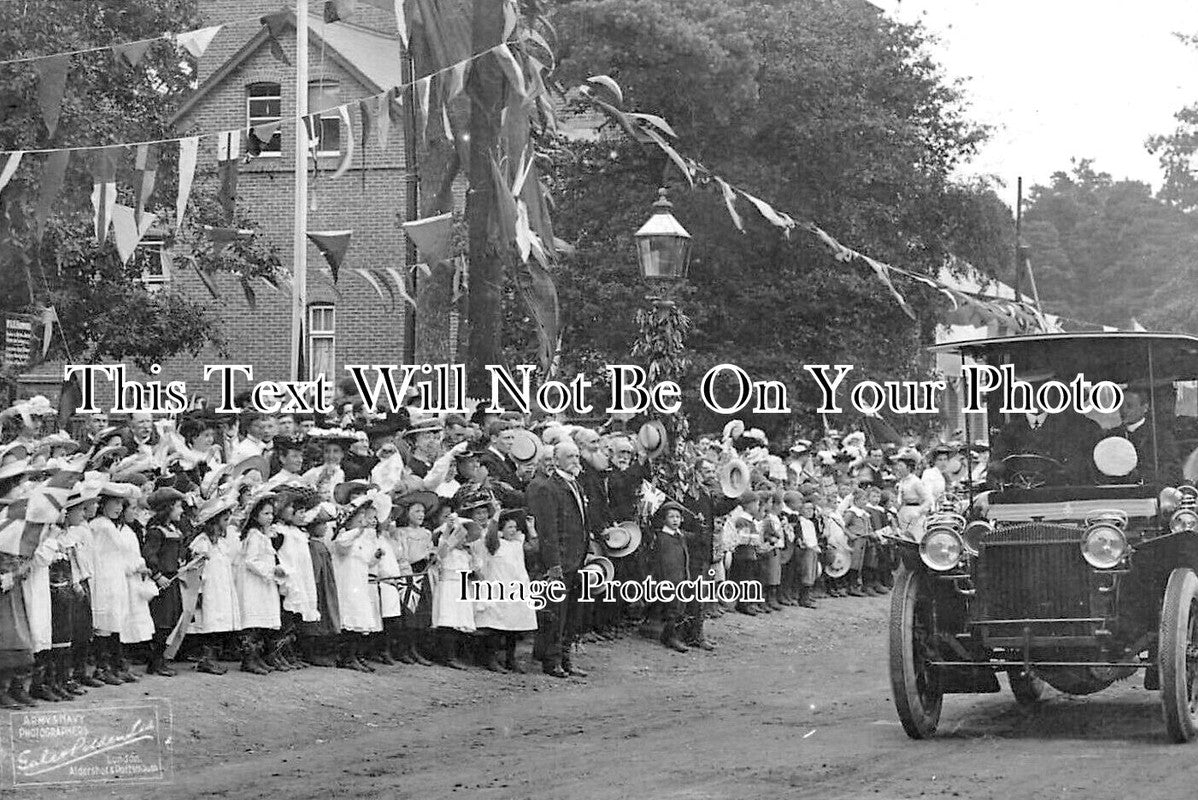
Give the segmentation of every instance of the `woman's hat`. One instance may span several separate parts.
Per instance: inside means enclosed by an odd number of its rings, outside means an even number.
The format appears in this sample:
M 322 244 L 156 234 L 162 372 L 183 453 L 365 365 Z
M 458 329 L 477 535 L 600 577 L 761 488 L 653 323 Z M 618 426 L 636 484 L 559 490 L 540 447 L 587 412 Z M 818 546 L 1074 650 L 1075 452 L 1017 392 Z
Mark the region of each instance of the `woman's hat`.
M 61 431 L 50 435 L 41 440 L 42 445 L 51 448 L 66 448 L 71 453 L 77 452 L 81 447 L 80 443 L 73 439 L 69 434 Z
M 719 467 L 718 474 L 722 493 L 729 498 L 738 498 L 745 494 L 751 487 L 751 471 L 748 465 L 740 459 L 732 459 Z
M 597 572 L 601 577 L 603 583 L 611 582 L 615 576 L 615 570 L 614 565 L 610 559 L 606 557 L 597 555 L 587 555 L 584 564 L 579 571 Z
M 730 440 L 738 438 L 744 434 L 745 428 L 744 422 L 740 420 L 731 420 L 723 427 L 723 439 Z
M 520 508 L 516 509 L 505 509 L 500 512 L 498 519 L 498 528 L 502 529 L 506 523 L 510 520 L 516 521 L 518 529 L 526 530 L 527 514 L 526 509 Z
M 349 503 L 358 496 L 365 493 L 374 488 L 372 484 L 361 480 L 342 482 L 333 488 L 333 500 L 339 505 L 345 505 Z
M 540 451 L 541 442 L 535 434 L 524 428 L 514 429 L 511 436 L 510 454 L 513 460 L 520 464 L 526 464 L 536 459 Z
M 114 482 L 105 482 L 100 488 L 98 494 L 102 497 L 118 498 L 125 500 L 136 500 L 140 494 L 139 488 L 135 485 L 128 483 Z
M 242 476 L 252 471 L 257 471 L 264 480 L 270 475 L 270 468 L 268 460 L 263 456 L 255 456 L 245 459 L 232 466 L 226 473 L 226 478 L 231 481 L 235 481 Z
M 208 500 L 196 511 L 196 524 L 202 525 L 215 518 L 224 512 L 233 510 L 238 504 L 237 497 L 230 493 L 224 493 Z
M 150 493 L 146 499 L 147 505 L 153 510 L 158 511 L 169 507 L 175 503 L 184 499 L 184 494 L 176 489 L 168 486 L 157 489 Z
M 657 420 L 652 420 L 642 425 L 637 434 L 638 441 L 650 460 L 662 455 L 667 450 L 669 443 L 669 437 L 663 424 Z
M 86 470 L 104 470 L 111 466 L 126 456 L 128 452 L 125 447 L 118 445 L 111 445 L 113 446 L 102 447 L 90 456 L 86 465 Z
M 468 513 L 473 510 L 480 507 L 486 507 L 490 508 L 494 503 L 494 499 L 491 495 L 484 493 L 473 493 L 462 498 L 456 510 L 460 514 Z
M 306 432 L 310 441 L 320 444 L 322 447 L 329 444 L 336 444 L 346 449 L 357 440 L 354 432 L 338 428 L 326 429 L 314 428 Z
M 427 491 L 417 491 L 404 494 L 394 500 L 394 504 L 395 508 L 402 508 L 406 511 L 411 506 L 415 504 L 420 504 L 425 510 L 427 515 L 431 515 L 441 505 L 441 501 L 435 493 Z
M 407 429 L 403 431 L 403 437 L 413 436 L 425 433 L 432 433 L 441 432 L 445 429 L 442 421 L 436 417 L 426 417 L 419 419 L 413 419 Z
M 638 524 L 632 521 L 625 521 L 604 530 L 600 533 L 600 542 L 606 555 L 610 558 L 622 558 L 630 555 L 638 549 L 642 540 L 642 532 Z

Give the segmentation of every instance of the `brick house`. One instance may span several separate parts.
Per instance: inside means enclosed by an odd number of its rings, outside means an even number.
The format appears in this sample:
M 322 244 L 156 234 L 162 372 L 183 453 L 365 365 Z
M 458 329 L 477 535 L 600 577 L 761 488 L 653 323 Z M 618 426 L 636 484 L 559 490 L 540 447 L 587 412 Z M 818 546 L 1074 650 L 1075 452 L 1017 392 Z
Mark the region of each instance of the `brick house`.
M 314 3 L 309 42 L 309 108 L 312 113 L 331 108 L 319 118 L 318 173 L 309 173 L 309 231 L 353 229 L 352 242 L 335 289 L 324 257 L 309 243 L 304 359 L 310 378 L 322 372 L 335 381 L 343 376 L 346 363 L 402 363 L 407 315 L 412 309 L 400 299 L 393 306 L 352 269 L 404 268 L 407 241 L 399 225 L 408 202 L 403 129 L 392 129 L 385 151 L 374 141 L 363 152 L 358 99 L 383 92 L 401 83 L 401 50 L 394 16 L 362 3 L 349 22 L 325 23 Z M 176 113 L 174 121 L 180 136 L 240 129 L 243 136 L 248 127 L 281 118 L 281 130 L 258 157 L 240 167 L 237 206 L 248 213 L 258 231 L 276 247 L 285 271 L 292 267 L 295 91 L 294 69 L 272 55 L 270 41 L 258 17 L 279 10 L 278 0 L 199 0 L 203 26 L 224 25 L 198 62 L 197 89 Z M 184 380 L 192 392 L 215 400 L 218 386 L 202 382 L 203 364 L 238 363 L 253 365 L 255 380 L 288 378 L 291 341 L 291 295 L 286 287 L 277 292 L 255 281 L 256 305 L 252 309 L 235 277 L 215 275 L 220 298 L 214 299 L 190 267 L 163 275 L 153 251 L 161 245 L 150 235 L 141 247 L 147 285 L 167 285 L 209 306 L 216 314 L 229 354 L 222 358 L 211 347 L 196 357 L 177 357 L 164 364 L 156 380 Z M 21 395 L 58 392 L 62 363 L 43 365 L 22 379 Z M 218 135 L 201 137 L 195 185 L 215 180 Z M 351 169 L 337 180 L 329 178 L 350 135 L 357 139 Z M 294 29 L 279 38 L 289 61 L 295 63 Z M 335 107 L 349 102 L 352 132 L 339 121 Z M 110 401 L 110 393 L 100 390 L 101 403 Z

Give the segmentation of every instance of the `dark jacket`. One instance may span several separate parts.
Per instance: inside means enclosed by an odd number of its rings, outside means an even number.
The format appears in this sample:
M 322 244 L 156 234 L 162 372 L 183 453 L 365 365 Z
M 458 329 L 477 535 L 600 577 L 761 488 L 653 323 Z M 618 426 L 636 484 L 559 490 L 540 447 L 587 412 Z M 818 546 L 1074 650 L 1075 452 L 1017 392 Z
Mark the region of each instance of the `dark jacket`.
M 1125 426 L 1121 425 L 1110 431 L 1110 435 L 1126 438 L 1134 445 L 1138 459 L 1137 467 L 1126 480 L 1132 482 L 1143 480 L 1147 482 L 1175 483 L 1181 480 L 1181 465 L 1178 445 L 1171 431 L 1165 426 L 1157 426 L 1156 431 L 1156 461 L 1154 466 L 1153 430 L 1152 421 L 1149 416 L 1136 430 L 1129 432 Z
M 589 533 L 596 534 L 611 526 L 614 522 L 611 518 L 608 499 L 607 480 L 607 473 L 599 471 L 584 461 L 578 482 L 582 489 L 587 501 L 587 520 Z
M 564 478 L 557 473 L 547 478 L 534 480 L 529 486 L 527 494 L 528 509 L 534 520 L 539 543 L 540 565 L 545 571 L 559 565 L 565 574 L 575 571 L 581 567 L 587 554 L 588 540 L 585 512 Z M 579 486 L 578 496 L 585 508 L 586 498 Z
M 607 476 L 609 509 L 611 518 L 614 522 L 636 520 L 638 516 L 638 500 L 641 484 L 647 478 L 649 473 L 643 464 L 635 462 L 626 470 L 612 469 Z
M 722 496 L 716 496 L 700 485 L 687 499 L 686 507 L 695 516 L 684 519 L 683 528 L 693 534 L 688 539 L 690 551 L 690 564 L 692 572 L 696 572 L 707 567 L 713 563 L 713 555 L 716 518 L 729 513 L 736 502 Z
M 496 481 L 507 484 L 519 492 L 525 488 L 523 481 L 518 477 L 516 464 L 510 456 L 502 456 L 489 449 L 479 454 L 479 463 L 487 468 L 488 476 Z
M 690 559 L 690 542 L 695 536 L 684 531 L 668 533 L 663 528 L 656 531 L 655 544 L 655 556 L 652 574 L 655 580 L 672 582 L 676 584 L 689 579 L 692 566 Z
M 152 578 L 156 580 L 161 577 L 173 578 L 181 567 L 180 558 L 188 538 L 182 529 L 174 525 L 165 526 L 156 523 L 148 526 L 142 544 L 141 551 Z M 179 583 L 177 581 L 160 591 L 159 595 L 149 600 L 150 611 L 156 628 L 173 628 L 182 613 L 182 603 Z

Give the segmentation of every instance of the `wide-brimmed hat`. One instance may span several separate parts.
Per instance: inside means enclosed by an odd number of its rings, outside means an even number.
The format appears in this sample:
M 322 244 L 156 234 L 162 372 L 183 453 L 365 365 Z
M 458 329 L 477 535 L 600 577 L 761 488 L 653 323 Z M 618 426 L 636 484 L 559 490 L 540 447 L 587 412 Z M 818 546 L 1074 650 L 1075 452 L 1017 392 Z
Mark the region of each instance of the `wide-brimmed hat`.
M 235 509 L 238 504 L 238 498 L 232 493 L 222 493 L 208 500 L 200 506 L 196 513 L 196 525 L 203 525 L 223 513 Z
M 663 454 L 669 448 L 669 436 L 664 426 L 659 420 L 652 420 L 642 425 L 637 434 L 637 439 L 649 459 L 653 459 Z
M 615 579 L 615 569 L 614 565 L 610 559 L 606 557 L 598 555 L 588 554 L 580 571 L 597 572 L 602 578 L 602 582 L 607 583 Z
M 426 510 L 426 515 L 430 515 L 440 507 L 442 501 L 435 493 L 428 491 L 413 491 L 396 496 L 393 492 L 395 510 L 403 509 L 405 512 L 411 505 L 419 504 Z
M 287 451 L 297 450 L 301 451 L 305 450 L 306 438 L 302 436 L 290 436 L 281 434 L 273 437 L 272 442 L 274 452 L 278 454 Z
M 904 448 L 889 457 L 889 460 L 893 462 L 903 461 L 915 466 L 920 462 L 921 458 L 920 454 L 915 450 L 911 448 Z
M 140 494 L 140 490 L 135 484 L 112 481 L 108 481 L 101 486 L 98 493 L 100 497 L 108 497 L 117 498 L 128 501 L 137 499 Z
M 43 438 L 40 443 L 47 448 L 67 448 L 71 454 L 80 450 L 81 445 L 67 433 L 61 431 Z
M 339 505 L 343 505 L 347 504 L 356 497 L 371 490 L 374 486 L 368 482 L 360 480 L 342 482 L 333 488 L 333 500 Z
M 229 468 L 225 475 L 226 480 L 234 481 L 246 474 L 252 471 L 257 471 L 265 480 L 270 474 L 270 468 L 268 460 L 263 456 L 253 456 L 240 461 Z
M 467 495 L 461 499 L 456 509 L 459 514 L 464 514 L 480 507 L 492 507 L 495 502 L 495 498 L 489 494 L 480 492 Z
M 625 521 L 604 530 L 600 533 L 600 543 L 604 551 L 609 558 L 622 558 L 632 554 L 640 546 L 642 539 L 642 532 L 640 527 L 635 521 Z
M 847 574 L 851 566 L 851 553 L 845 549 L 835 548 L 830 551 L 827 557 L 825 571 L 828 577 L 835 579 Z
M 745 433 L 745 425 L 743 421 L 737 419 L 729 421 L 723 428 L 723 438 L 726 440 L 732 440 L 738 438 Z
M 425 433 L 430 433 L 443 432 L 444 428 L 443 422 L 438 417 L 423 417 L 412 420 L 408 428 L 403 431 L 403 437 L 413 436 Z
M 16 441 L 0 447 L 0 462 L 11 455 L 20 460 L 22 460 L 29 457 L 36 445 L 31 443 Z M 20 456 L 14 455 L 19 450 L 24 454 Z
M 508 521 L 515 520 L 519 529 L 526 530 L 527 524 L 527 511 L 523 508 L 517 508 L 515 509 L 505 509 L 501 511 L 498 517 L 498 528 L 501 530 Z
M 310 442 L 319 443 L 322 447 L 329 444 L 336 444 L 346 449 L 357 440 L 355 432 L 338 428 L 329 429 L 313 428 L 306 433 Z
M 84 479 L 75 485 L 65 500 L 63 506 L 64 510 L 68 509 L 77 505 L 98 499 L 100 495 L 100 490 L 106 479 L 102 473 L 85 474 Z
M 183 500 L 185 495 L 173 487 L 167 486 L 156 489 L 147 496 L 146 501 L 147 506 L 155 511 L 167 508 L 175 503 Z
M 722 493 L 729 498 L 739 498 L 750 489 L 752 480 L 750 467 L 741 459 L 732 459 L 719 466 L 718 476 Z
M 537 436 L 526 428 L 513 429 L 509 454 L 513 460 L 520 464 L 526 464 L 536 459 L 540 451 L 541 443 Z
M 89 470 L 102 470 L 107 468 L 125 457 L 129 453 L 124 446 L 116 445 L 111 446 L 103 447 L 98 450 L 89 457 L 86 467 Z

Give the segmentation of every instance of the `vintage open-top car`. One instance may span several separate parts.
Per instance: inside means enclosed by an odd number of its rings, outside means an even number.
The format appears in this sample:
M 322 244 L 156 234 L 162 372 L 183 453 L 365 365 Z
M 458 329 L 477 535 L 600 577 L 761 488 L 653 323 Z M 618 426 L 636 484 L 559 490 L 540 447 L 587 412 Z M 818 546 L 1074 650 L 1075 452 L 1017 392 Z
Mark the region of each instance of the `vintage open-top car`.
M 973 487 L 961 513 L 942 511 L 929 516 L 921 541 L 902 542 L 890 619 L 890 673 L 895 703 L 904 729 L 913 739 L 931 736 L 938 726 L 944 693 L 1000 692 L 997 673 L 1004 672 L 1019 704 L 1037 702 L 1046 683 L 1068 694 L 1090 694 L 1144 670 L 1144 688 L 1159 690 L 1168 737 L 1180 743 L 1198 736 L 1198 491 L 1193 486 L 1198 435 L 1198 338 L 1184 335 L 1117 332 L 1031 335 L 936 346 L 933 350 L 993 365 L 1012 364 L 1017 375 L 1034 384 L 1052 380 L 1069 383 L 1081 372 L 1089 382 L 1110 381 L 1124 389 L 1123 407 L 1116 413 L 1000 414 L 993 401 L 988 414 L 991 448 L 986 485 Z

